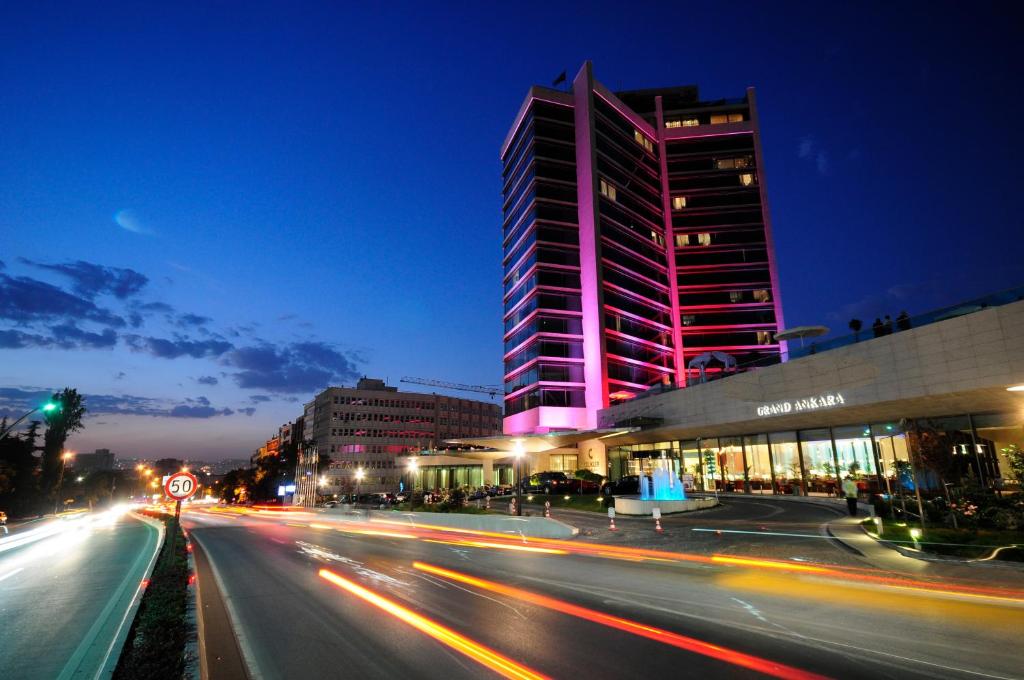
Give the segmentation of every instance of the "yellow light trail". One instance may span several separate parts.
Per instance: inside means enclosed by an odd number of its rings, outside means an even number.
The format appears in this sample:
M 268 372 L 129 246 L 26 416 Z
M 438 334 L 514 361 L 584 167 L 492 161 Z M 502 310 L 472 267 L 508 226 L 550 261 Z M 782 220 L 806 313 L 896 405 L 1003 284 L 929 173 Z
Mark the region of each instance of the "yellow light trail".
M 422 539 L 426 542 L 451 545 L 484 548 L 490 548 L 535 553 L 565 555 L 570 553 L 564 550 L 558 549 L 537 547 L 514 544 L 508 544 L 479 541 L 475 541 L 466 539 L 452 540 L 428 539 Z
M 444 578 L 510 597 L 521 602 L 526 602 L 613 628 L 708 657 L 775 677 L 796 680 L 819 680 L 825 677 L 797 668 L 758 657 L 662 629 L 583 607 L 533 592 L 482 579 L 458 572 L 420 562 L 413 562 L 413 568 Z
M 503 655 L 405 607 L 387 598 L 373 592 L 327 569 L 322 569 L 318 572 L 320 577 L 350 593 L 383 610 L 420 631 L 503 676 L 520 680 L 546 680 L 547 677 Z

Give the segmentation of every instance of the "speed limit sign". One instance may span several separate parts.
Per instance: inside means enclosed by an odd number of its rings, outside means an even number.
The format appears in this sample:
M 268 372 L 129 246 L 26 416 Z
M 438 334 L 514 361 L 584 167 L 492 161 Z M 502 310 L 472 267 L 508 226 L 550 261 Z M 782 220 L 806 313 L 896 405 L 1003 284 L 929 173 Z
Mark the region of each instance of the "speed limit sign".
M 190 473 L 182 471 L 171 475 L 166 478 L 164 485 L 165 494 L 170 498 L 177 501 L 182 501 L 191 497 L 196 491 L 198 487 L 198 482 L 196 477 Z

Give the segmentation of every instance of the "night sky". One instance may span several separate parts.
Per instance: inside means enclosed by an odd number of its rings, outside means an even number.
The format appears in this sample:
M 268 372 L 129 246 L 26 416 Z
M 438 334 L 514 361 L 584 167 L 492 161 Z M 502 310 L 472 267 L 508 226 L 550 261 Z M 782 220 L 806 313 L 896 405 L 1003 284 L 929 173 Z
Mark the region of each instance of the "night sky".
M 1021 16 L 1010 3 L 588 3 L 559 9 L 556 3 L 388 3 L 386 9 L 348 7 L 349 3 L 108 3 L 3 3 L 0 21 L 0 413 L 20 413 L 52 389 L 70 385 L 89 395 L 87 428 L 68 445 L 81 451 L 107 446 L 121 456 L 246 457 L 325 384 L 348 384 L 364 373 L 396 382 L 403 374 L 485 384 L 501 384 L 500 185 L 499 147 L 529 86 L 593 60 L 596 77 L 613 90 L 698 83 L 704 98 L 740 96 L 749 84 L 758 88 L 769 195 L 787 326 L 818 322 L 844 333 L 849 318 L 924 311 L 1024 283 L 1021 267 Z

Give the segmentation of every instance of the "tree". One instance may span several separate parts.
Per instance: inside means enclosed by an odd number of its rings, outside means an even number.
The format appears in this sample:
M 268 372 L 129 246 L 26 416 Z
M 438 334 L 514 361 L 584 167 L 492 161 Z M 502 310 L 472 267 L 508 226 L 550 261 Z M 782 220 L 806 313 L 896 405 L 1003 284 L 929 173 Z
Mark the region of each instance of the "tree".
M 38 499 L 38 460 L 36 456 L 39 421 L 32 421 L 28 429 L 19 436 L 0 439 L 0 509 L 10 511 L 12 515 L 20 516 L 31 514 Z
M 60 392 L 54 394 L 51 401 L 59 407 L 44 413 L 47 428 L 44 438 L 42 462 L 41 488 L 45 496 L 52 499 L 55 489 L 61 465 L 61 459 L 66 441 L 71 434 L 84 428 L 83 419 L 86 412 L 82 397 L 75 389 L 66 388 Z
M 855 342 L 859 340 L 859 333 L 863 326 L 862 321 L 856 318 L 852 318 L 849 322 L 848 326 L 853 333 L 855 338 Z
M 1024 488 L 1024 452 L 1015 444 L 1011 444 L 1001 449 L 1001 453 L 1007 458 L 1010 470 L 1020 485 Z

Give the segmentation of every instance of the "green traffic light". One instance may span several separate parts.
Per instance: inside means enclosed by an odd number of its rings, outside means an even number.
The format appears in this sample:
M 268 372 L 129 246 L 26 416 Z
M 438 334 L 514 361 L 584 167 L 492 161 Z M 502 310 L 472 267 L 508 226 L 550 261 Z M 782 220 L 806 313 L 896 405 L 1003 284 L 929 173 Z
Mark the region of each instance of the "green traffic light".
M 51 412 L 59 408 L 59 404 L 52 402 L 48 402 L 41 408 L 45 412 Z

